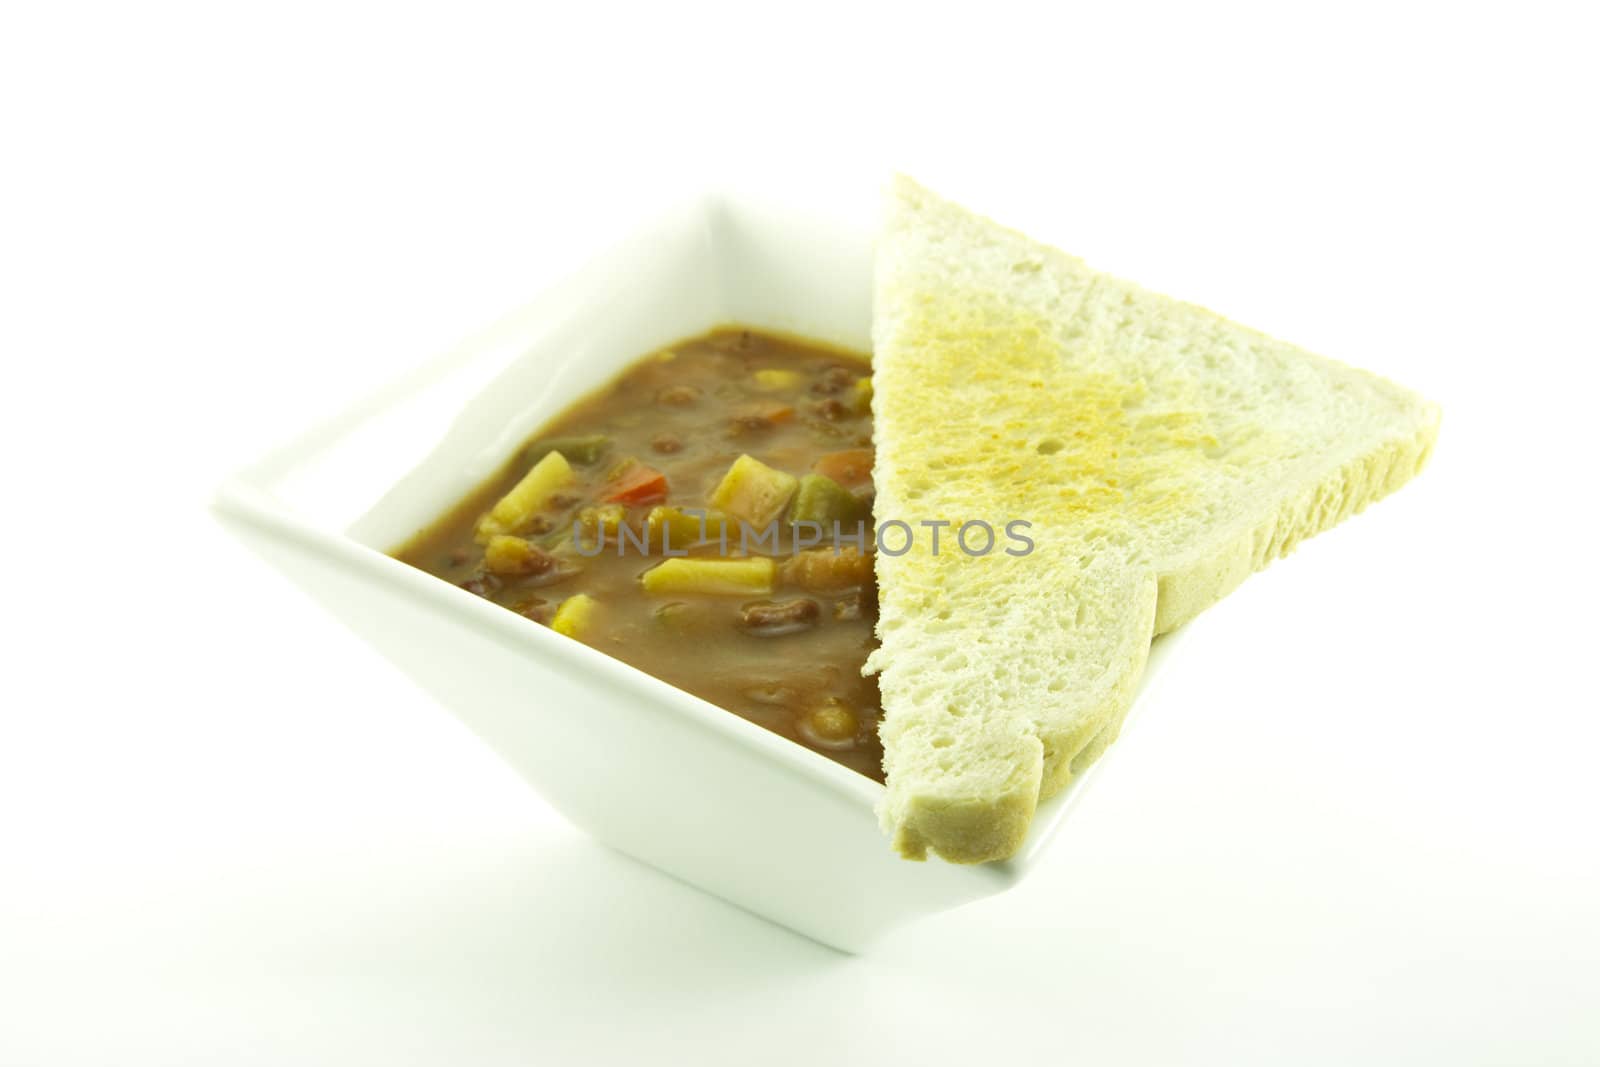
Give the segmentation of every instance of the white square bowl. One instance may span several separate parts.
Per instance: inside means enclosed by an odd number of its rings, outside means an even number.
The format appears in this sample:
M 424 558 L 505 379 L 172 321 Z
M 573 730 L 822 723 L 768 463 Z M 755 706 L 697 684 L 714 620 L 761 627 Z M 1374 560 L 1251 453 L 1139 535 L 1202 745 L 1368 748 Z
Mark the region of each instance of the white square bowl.
M 734 904 L 837 948 L 856 952 L 885 930 L 910 919 L 1004 890 L 1027 872 L 1103 760 L 1039 810 L 1024 851 L 1007 862 L 973 866 L 908 862 L 894 855 L 873 811 L 883 787 L 787 739 L 386 555 L 488 477 L 543 423 L 653 349 L 728 323 L 778 330 L 867 351 L 870 345 L 872 245 L 877 209 L 869 202 L 806 211 L 741 195 L 715 194 L 672 210 L 600 255 L 572 277 L 451 354 L 237 474 L 220 488 L 214 506 L 226 526 L 392 660 L 454 713 L 572 822 L 602 841 Z M 1145 687 L 1171 651 L 1170 635 L 1152 649 Z

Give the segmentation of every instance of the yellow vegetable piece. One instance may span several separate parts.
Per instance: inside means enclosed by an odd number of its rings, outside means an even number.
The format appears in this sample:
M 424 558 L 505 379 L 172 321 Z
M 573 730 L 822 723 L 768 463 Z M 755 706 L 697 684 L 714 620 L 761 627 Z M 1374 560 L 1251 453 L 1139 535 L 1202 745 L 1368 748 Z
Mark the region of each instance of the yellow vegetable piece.
M 506 535 L 493 535 L 488 540 L 484 555 L 485 567 L 494 574 L 504 576 L 517 576 L 538 573 L 550 569 L 552 562 L 550 555 L 521 537 Z
M 626 516 L 626 508 L 619 504 L 607 504 L 598 506 L 584 507 L 578 514 L 578 522 L 584 533 L 592 536 L 603 532 L 611 543 L 615 543 L 615 536 Z
M 727 525 L 727 517 L 711 509 L 696 509 L 692 512 L 678 507 L 662 505 L 652 508 L 646 518 L 648 542 L 655 549 L 669 547 L 674 551 L 710 540 L 718 540 Z
M 647 571 L 640 577 L 645 590 L 653 594 L 697 593 L 744 595 L 766 595 L 771 593 L 776 580 L 776 564 L 770 557 L 756 556 L 738 559 L 713 558 L 709 559 L 670 558 Z
M 870 376 L 858 379 L 853 386 L 850 397 L 850 404 L 857 413 L 864 414 L 870 411 L 873 394 L 872 380 Z
M 562 602 L 551 621 L 551 628 L 568 637 L 579 638 L 582 631 L 591 623 L 598 601 L 586 594 L 576 594 Z
M 849 704 L 834 696 L 811 712 L 804 724 L 808 731 L 823 742 L 839 743 L 852 739 L 858 731 L 858 718 Z
M 803 382 L 803 377 L 799 372 L 792 370 L 767 368 L 756 371 L 753 376 L 754 384 L 762 390 L 773 391 L 798 388 Z
M 478 525 L 477 532 L 480 541 L 499 534 L 512 533 L 532 519 L 539 510 L 556 491 L 575 481 L 572 469 L 563 455 L 557 451 L 552 451 L 543 458 L 508 492 L 500 499 Z
M 759 530 L 767 526 L 780 516 L 798 485 L 798 479 L 789 474 L 769 467 L 745 453 L 733 463 L 728 472 L 710 496 L 710 504 L 734 518 L 742 520 Z

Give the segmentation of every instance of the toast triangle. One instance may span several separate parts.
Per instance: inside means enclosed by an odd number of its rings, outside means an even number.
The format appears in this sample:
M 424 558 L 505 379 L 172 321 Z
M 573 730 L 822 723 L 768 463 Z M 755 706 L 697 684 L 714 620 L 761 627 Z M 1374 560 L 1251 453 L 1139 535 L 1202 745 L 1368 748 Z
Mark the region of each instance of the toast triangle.
M 876 522 L 904 521 L 916 535 L 905 554 L 877 553 L 880 643 L 865 668 L 881 677 L 887 791 L 879 814 L 903 856 L 976 863 L 1007 858 L 1022 845 L 1038 801 L 1059 791 L 1111 744 L 1134 696 L 1152 637 L 1182 624 L 1273 560 L 1407 482 L 1425 463 L 1438 432 L 1439 410 L 1398 385 L 1242 327 L 1202 308 L 1144 290 L 954 205 L 902 177 L 893 181 L 877 253 L 873 326 Z M 998 530 L 1019 519 L 1032 551 L 1005 537 L 988 555 L 970 555 L 951 544 L 951 532 L 974 520 Z M 932 551 L 927 523 L 947 523 L 939 552 Z

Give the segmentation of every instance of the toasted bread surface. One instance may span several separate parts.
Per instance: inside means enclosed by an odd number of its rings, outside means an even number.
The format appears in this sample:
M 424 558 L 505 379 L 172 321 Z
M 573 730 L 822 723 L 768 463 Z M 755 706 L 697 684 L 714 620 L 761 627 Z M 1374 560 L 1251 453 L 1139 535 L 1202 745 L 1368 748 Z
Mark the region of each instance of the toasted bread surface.
M 866 667 L 881 676 L 887 790 L 880 816 L 902 855 L 972 863 L 1003 859 L 1021 848 L 1038 801 L 1059 791 L 1112 743 L 1137 688 L 1152 636 L 1183 624 L 1272 560 L 1402 485 L 1422 467 L 1437 435 L 1438 409 L 1394 384 L 1239 326 L 1205 309 L 1141 289 L 956 206 L 902 177 L 893 183 L 877 255 L 874 317 L 875 521 L 906 523 L 914 535 L 905 553 L 878 552 L 879 642 Z M 1033 547 L 1002 535 L 986 554 L 970 554 L 951 535 L 974 521 L 1003 532 L 1011 522 Z

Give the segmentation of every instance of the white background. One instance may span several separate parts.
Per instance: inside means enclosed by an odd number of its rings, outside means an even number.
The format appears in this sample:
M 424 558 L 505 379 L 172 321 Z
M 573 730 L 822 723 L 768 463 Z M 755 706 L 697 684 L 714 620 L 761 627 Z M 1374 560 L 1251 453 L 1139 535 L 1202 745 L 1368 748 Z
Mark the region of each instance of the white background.
M 1600 1059 L 1600 706 L 1593 689 L 1596 237 L 1596 38 L 1572 6 L 1123 7 L 1014 16 L 1001 7 L 699 9 L 675 1 L 643 10 L 378 4 L 8 5 L 0 19 L 0 330 L 5 620 L 0 737 L 0 1063 L 1351 1063 L 1593 1063 Z M 219 532 L 203 510 L 209 487 L 228 469 L 447 346 L 558 277 L 622 213 L 694 185 L 826 176 L 875 185 L 893 167 L 1104 266 L 1419 388 L 1446 410 L 1435 463 L 1417 483 L 1260 576 L 1196 623 L 1168 678 L 1037 874 L 1013 893 L 904 929 L 868 958 L 840 957 L 611 854 L 565 825 L 441 710 Z

